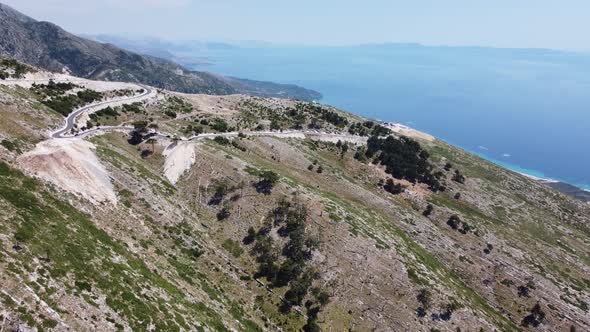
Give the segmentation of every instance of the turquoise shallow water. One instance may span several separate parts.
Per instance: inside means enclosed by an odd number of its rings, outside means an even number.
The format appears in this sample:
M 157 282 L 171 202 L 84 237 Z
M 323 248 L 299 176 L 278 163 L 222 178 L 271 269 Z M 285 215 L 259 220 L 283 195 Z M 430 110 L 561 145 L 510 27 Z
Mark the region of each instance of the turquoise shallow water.
M 369 118 L 399 122 L 429 133 L 510 169 L 535 176 L 558 180 L 590 189 L 590 74 L 590 55 L 543 50 L 522 50 L 475 48 L 426 47 L 416 45 L 368 45 L 356 47 L 327 48 L 315 47 L 263 47 L 211 49 L 190 54 L 209 58 L 213 65 L 195 68 L 233 76 L 295 84 L 320 91 L 325 97 L 320 101 Z
M 567 180 L 556 178 L 551 178 L 545 174 L 539 171 L 534 170 L 520 167 L 520 166 L 507 163 L 490 157 L 481 152 L 473 151 L 465 148 L 458 145 L 454 145 L 460 148 L 476 155 L 484 159 L 503 167 L 519 173 L 529 175 L 538 178 L 557 181 L 568 183 Z M 590 191 L 590 185 L 573 183 L 569 183 L 585 190 Z
M 501 166 L 520 173 L 530 175 L 539 178 L 564 182 L 568 183 L 567 180 L 556 178 L 551 178 L 542 172 L 524 168 L 518 166 L 495 160 L 479 153 L 477 155 L 485 159 Z M 590 191 L 590 185 L 574 183 L 569 183 L 587 191 Z

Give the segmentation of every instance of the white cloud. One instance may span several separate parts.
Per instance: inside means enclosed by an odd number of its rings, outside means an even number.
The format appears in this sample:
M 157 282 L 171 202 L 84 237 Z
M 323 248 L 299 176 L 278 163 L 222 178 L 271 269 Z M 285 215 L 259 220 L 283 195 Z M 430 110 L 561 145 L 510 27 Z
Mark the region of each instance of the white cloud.
M 503 157 L 507 158 L 511 157 L 511 155 L 506 153 L 502 155 Z

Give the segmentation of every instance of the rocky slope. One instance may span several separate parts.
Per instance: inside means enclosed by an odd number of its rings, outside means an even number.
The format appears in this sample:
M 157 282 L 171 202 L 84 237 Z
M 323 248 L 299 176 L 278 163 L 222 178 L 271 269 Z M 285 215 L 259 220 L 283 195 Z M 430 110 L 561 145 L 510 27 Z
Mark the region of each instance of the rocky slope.
M 0 81 L 0 277 L 0 327 L 9 330 L 78 330 L 325 331 L 558 331 L 589 331 L 590 271 L 590 205 L 577 201 L 522 175 L 509 171 L 422 133 L 403 127 L 387 127 L 330 107 L 281 99 L 183 94 L 161 91 L 143 102 L 96 110 L 75 131 L 120 124 L 134 126 L 136 130 L 102 130 L 75 138 L 47 140 L 50 132 L 62 126 L 63 116 L 48 106 L 83 89 L 72 85 L 10 84 Z M 84 89 L 99 87 L 102 100 L 125 94 L 131 88 L 115 83 L 85 84 Z M 197 134 L 208 139 L 182 141 Z
M 0 56 L 14 58 L 31 65 L 41 67 L 54 72 L 67 72 L 77 76 L 99 80 L 141 82 L 159 88 L 190 93 L 226 94 L 247 93 L 252 95 L 294 98 L 309 101 L 322 98 L 320 93 L 295 86 L 222 77 L 211 73 L 191 71 L 171 61 L 131 52 L 109 44 L 103 44 L 76 36 L 49 22 L 41 22 L 28 17 L 5 5 L 0 3 Z

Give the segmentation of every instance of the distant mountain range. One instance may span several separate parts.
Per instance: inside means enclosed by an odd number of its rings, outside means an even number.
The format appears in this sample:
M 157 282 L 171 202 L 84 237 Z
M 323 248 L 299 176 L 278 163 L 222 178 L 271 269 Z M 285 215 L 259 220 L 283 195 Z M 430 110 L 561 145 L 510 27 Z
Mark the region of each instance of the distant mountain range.
M 540 182 L 560 191 L 568 195 L 585 202 L 590 202 L 590 192 L 573 185 L 567 183 L 561 182 L 557 182 L 547 181 L 541 180 Z
M 206 72 L 194 71 L 165 58 L 170 58 L 169 54 L 144 52 L 140 54 L 109 44 L 105 44 L 73 35 L 53 23 L 38 21 L 23 14 L 4 4 L 0 4 L 0 56 L 14 58 L 20 61 L 55 72 L 68 72 L 74 75 L 90 79 L 139 82 L 160 88 L 187 93 L 228 94 L 245 93 L 257 96 L 291 98 L 309 101 L 320 99 L 321 93 L 296 86 L 226 77 Z

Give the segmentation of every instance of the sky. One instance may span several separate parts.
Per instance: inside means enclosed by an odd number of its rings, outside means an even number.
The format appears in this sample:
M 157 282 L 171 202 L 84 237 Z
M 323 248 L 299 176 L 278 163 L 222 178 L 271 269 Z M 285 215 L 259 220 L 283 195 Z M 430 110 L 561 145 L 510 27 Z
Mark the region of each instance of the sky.
M 76 34 L 107 34 L 128 37 L 148 36 L 171 40 L 246 41 L 262 41 L 285 44 L 330 45 L 347 45 L 394 42 L 434 45 L 462 45 L 519 48 L 545 48 L 582 51 L 590 51 L 590 39 L 587 34 L 590 29 L 590 1 L 586 0 L 341 0 L 300 0 L 296 1 L 266 0 L 4 0 L 0 1 L 34 18 L 53 22 Z

